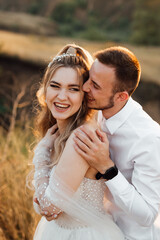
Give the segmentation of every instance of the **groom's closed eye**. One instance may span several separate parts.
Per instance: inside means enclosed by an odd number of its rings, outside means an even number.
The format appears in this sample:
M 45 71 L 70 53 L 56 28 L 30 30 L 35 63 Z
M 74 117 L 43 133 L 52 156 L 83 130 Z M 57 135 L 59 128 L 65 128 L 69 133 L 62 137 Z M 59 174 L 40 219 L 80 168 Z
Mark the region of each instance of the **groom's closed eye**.
M 91 80 L 94 88 L 99 89 L 100 89 L 100 87 L 95 81 Z

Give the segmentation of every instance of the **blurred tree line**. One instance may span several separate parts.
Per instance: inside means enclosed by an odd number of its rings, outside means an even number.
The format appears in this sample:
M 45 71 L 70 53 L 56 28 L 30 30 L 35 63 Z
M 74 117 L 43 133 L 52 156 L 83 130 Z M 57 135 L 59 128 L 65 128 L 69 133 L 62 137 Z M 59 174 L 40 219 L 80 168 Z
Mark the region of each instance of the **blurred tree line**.
M 136 0 L 135 10 L 133 14 L 133 25 L 132 23 L 133 28 L 132 41 L 139 44 L 148 45 L 160 45 L 160 0 L 151 0 L 153 1 L 147 0 Z
M 21 0 L 1 0 L 0 5 L 0 9 L 8 11 L 16 11 L 27 12 L 34 15 L 39 15 L 47 17 L 52 21 L 56 22 L 58 29 L 58 34 L 62 36 L 77 37 L 85 38 L 91 40 L 98 40 L 119 41 L 131 42 L 146 45 L 160 45 L 160 0 L 132 0 L 128 1 L 122 0 L 72 0 L 23 0 L 23 4 Z

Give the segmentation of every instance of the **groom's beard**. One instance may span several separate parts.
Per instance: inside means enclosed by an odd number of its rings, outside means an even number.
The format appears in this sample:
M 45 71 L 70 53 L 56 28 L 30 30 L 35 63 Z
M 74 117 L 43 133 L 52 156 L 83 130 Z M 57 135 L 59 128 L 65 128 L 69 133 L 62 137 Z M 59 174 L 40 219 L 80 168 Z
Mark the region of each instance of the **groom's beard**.
M 111 108 L 114 107 L 114 95 L 116 94 L 114 94 L 111 96 L 110 97 L 108 102 L 109 103 L 104 106 L 91 107 L 91 109 L 100 110 L 106 110 Z

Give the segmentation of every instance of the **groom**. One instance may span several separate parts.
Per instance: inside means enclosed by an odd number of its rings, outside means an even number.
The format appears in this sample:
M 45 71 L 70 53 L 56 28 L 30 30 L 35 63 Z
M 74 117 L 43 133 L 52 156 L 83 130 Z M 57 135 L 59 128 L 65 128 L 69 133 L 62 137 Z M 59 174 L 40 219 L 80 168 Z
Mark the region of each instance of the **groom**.
M 137 87 L 140 79 L 140 65 L 137 59 L 132 52 L 125 48 L 119 47 L 112 47 L 99 52 L 95 55 L 96 59 L 91 67 L 89 80 L 84 84 L 83 89 L 87 94 L 88 98 L 88 106 L 93 109 L 102 110 L 99 114 L 99 121 L 102 131 L 93 132 L 84 126 L 80 127 L 75 134 L 76 151 L 93 167 L 98 170 L 97 179 L 102 178 L 106 179 L 106 196 L 108 200 L 106 206 L 117 224 L 121 228 L 127 240 L 156 240 L 160 239 L 160 234 L 158 235 L 154 227 L 154 222 L 157 216 L 160 205 L 160 126 L 155 122 L 145 113 L 140 105 L 131 98 L 132 94 Z

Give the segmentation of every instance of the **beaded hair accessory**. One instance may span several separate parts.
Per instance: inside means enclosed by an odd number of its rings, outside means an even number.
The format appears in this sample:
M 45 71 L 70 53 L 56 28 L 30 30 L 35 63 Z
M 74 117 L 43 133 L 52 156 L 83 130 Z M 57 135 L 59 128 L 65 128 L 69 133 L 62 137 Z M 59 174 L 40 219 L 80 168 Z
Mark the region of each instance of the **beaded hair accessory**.
M 65 57 L 77 57 L 76 53 L 76 49 L 72 47 L 69 47 L 66 53 L 64 53 L 53 58 L 52 60 L 48 65 L 49 68 L 53 63 L 57 61 L 57 62 L 61 62 Z

